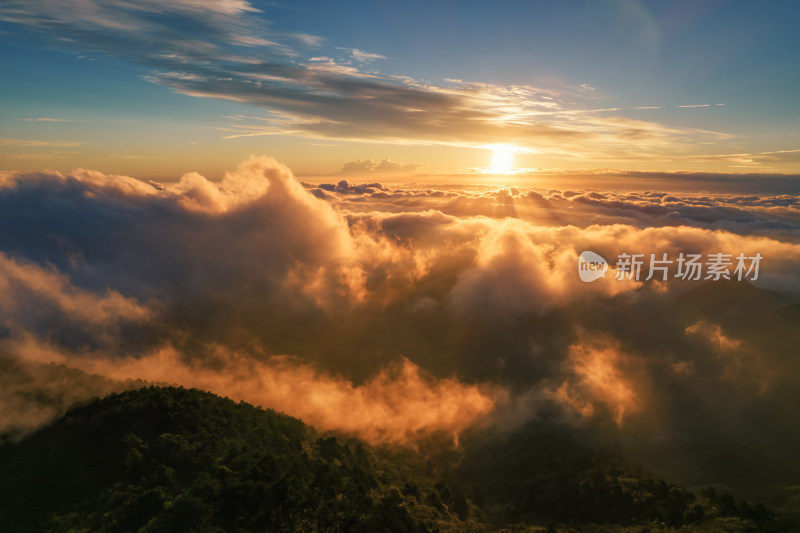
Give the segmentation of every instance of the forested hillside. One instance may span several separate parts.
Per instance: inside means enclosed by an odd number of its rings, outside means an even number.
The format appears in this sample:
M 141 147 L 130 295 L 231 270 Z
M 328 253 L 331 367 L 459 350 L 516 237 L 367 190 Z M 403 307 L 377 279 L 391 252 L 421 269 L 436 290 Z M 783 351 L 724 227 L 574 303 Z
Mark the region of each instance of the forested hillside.
M 541 530 L 660 531 L 683 526 L 702 531 L 790 531 L 792 527 L 765 509 L 708 491 L 699 497 L 681 488 L 669 485 L 608 454 L 581 443 L 553 426 L 530 426 L 505 439 L 475 440 L 464 449 L 429 441 L 417 449 L 375 449 L 353 439 L 320 434 L 297 419 L 197 390 L 151 387 L 118 394 L 71 409 L 65 416 L 20 442 L 0 447 L 0 523 L 3 531 L 95 531 L 99 532 L 156 531 L 234 532 L 239 531 L 534 531 Z

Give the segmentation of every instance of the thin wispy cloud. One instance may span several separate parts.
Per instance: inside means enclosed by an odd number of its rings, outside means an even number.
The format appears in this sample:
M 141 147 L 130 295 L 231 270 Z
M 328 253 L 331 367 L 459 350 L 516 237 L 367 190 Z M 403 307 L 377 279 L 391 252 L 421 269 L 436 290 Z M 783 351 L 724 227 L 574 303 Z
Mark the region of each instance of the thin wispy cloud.
M 74 147 L 82 145 L 82 142 L 72 141 L 56 141 L 42 140 L 24 139 L 0 138 L 0 146 L 31 147 Z
M 423 165 L 411 163 L 396 162 L 387 157 L 377 162 L 370 159 L 350 161 L 344 164 L 342 168 L 338 173 L 342 175 L 355 175 L 374 174 L 378 175 L 391 174 L 412 174 L 419 169 Z
M 59 118 L 43 117 L 39 117 L 37 118 L 30 118 L 16 119 L 21 120 L 28 122 L 73 122 L 76 120 Z
M 142 155 L 132 154 L 113 154 L 109 156 L 116 159 L 133 160 L 147 160 L 158 159 L 154 156 Z
M 368 62 L 379 59 L 387 59 L 387 57 L 383 55 L 375 53 L 366 52 L 358 49 L 353 49 L 351 52 L 352 56 L 356 61 L 363 62 Z
M 0 159 L 11 160 L 29 160 L 40 161 L 58 159 L 65 159 L 69 156 L 76 154 L 80 152 L 41 152 L 39 153 L 0 153 Z
M 306 46 L 314 48 L 321 46 L 325 42 L 325 38 L 321 36 L 309 34 L 299 33 L 292 33 L 290 34 L 286 34 L 287 37 L 301 43 Z
M 585 159 L 589 154 L 604 161 L 627 157 L 644 160 L 660 160 L 668 154 L 690 151 L 698 142 L 716 142 L 730 138 L 724 134 L 621 118 L 619 107 L 581 111 L 587 107 L 573 99 L 597 91 L 586 83 L 566 93 L 525 85 L 503 85 L 456 80 L 433 83 L 394 73 L 384 74 L 371 69 L 372 62 L 386 56 L 351 48 L 345 61 L 311 51 L 325 42 L 322 36 L 299 33 L 273 31 L 258 9 L 244 0 L 141 2 L 134 5 L 122 0 L 103 2 L 89 0 L 73 6 L 51 0 L 33 4 L 12 0 L 0 7 L 0 20 L 36 28 L 62 43 L 64 39 L 81 50 L 113 55 L 144 66 L 149 72 L 144 79 L 189 96 L 230 100 L 264 108 L 274 115 L 274 121 L 232 124 L 226 138 L 276 134 L 364 141 L 481 147 L 490 141 L 534 149 L 538 152 L 573 159 Z M 600 119 L 589 115 L 601 112 L 613 115 Z
M 781 150 L 779 151 L 753 152 L 725 153 L 715 154 L 694 154 L 686 156 L 677 156 L 675 159 L 696 162 L 724 162 L 736 164 L 740 166 L 763 166 L 764 164 L 790 162 L 800 161 L 800 150 Z

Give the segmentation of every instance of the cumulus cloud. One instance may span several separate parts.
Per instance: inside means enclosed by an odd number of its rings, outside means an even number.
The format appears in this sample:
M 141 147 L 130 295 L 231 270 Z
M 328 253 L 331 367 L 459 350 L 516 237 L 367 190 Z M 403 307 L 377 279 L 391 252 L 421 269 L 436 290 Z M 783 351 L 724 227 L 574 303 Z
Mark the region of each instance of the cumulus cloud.
M 696 441 L 739 438 L 745 424 L 770 440 L 780 431 L 763 413 L 769 412 L 785 427 L 794 423 L 785 398 L 797 398 L 795 304 L 800 248 L 796 243 L 797 197 L 791 193 L 764 195 L 492 187 L 395 187 L 374 182 L 302 185 L 287 168 L 268 158 L 251 158 L 217 182 L 192 172 L 163 185 L 84 169 L 71 172 L 0 173 L 0 348 L 27 361 L 62 364 L 112 378 L 163 381 L 198 387 L 284 411 L 325 429 L 351 432 L 378 443 L 407 443 L 441 432 L 454 438 L 476 424 L 512 425 L 544 415 L 578 425 L 606 425 L 643 444 L 654 434 Z M 718 252 L 764 256 L 759 278 L 753 281 L 614 280 L 619 253 L 711 255 Z M 584 284 L 577 275 L 578 254 L 593 250 L 611 263 L 607 278 Z M 39 423 L 59 412 L 33 416 Z
M 723 333 L 720 325 L 716 324 L 710 324 L 700 321 L 689 326 L 685 330 L 687 334 L 700 335 L 704 337 L 713 345 L 715 349 L 724 352 L 728 352 L 733 351 L 739 348 L 741 344 L 741 340 L 731 339 Z
M 641 386 L 641 375 L 631 374 L 631 368 L 624 368 L 631 365 L 631 359 L 623 354 L 618 344 L 611 340 L 598 338 L 585 341 L 579 341 L 569 347 L 569 364 L 574 375 L 572 383 L 565 381 L 556 392 L 557 398 L 565 400 L 568 405 L 584 417 L 589 417 L 595 414 L 595 403 L 606 407 L 617 424 L 622 424 L 628 414 L 641 412 L 644 408 L 643 401 L 636 389 Z
M 148 319 L 150 311 L 134 299 L 124 297 L 115 291 L 109 290 L 104 294 L 97 294 L 74 287 L 64 275 L 57 271 L 42 268 L 26 260 L 15 260 L 0 252 L 0 318 L 7 327 L 26 326 L 36 326 L 50 319 L 58 321 L 71 321 L 101 326 L 122 321 L 140 322 Z M 23 324 L 17 323 L 18 319 L 24 320 Z
M 384 187 L 371 193 L 371 198 L 380 202 L 382 210 L 418 209 L 422 206 L 457 216 L 514 217 L 541 225 L 562 225 L 566 223 L 580 227 L 596 224 L 607 225 L 620 223 L 638 226 L 690 226 L 708 229 L 719 229 L 738 234 L 762 234 L 781 239 L 797 239 L 800 219 L 799 198 L 800 186 L 796 176 L 766 176 L 716 175 L 673 173 L 649 174 L 638 177 L 605 173 L 595 177 L 593 187 L 609 187 L 601 191 L 583 189 L 591 175 L 585 175 L 575 182 L 576 189 L 544 189 L 524 191 L 516 188 L 480 187 L 469 188 L 445 187 L 418 189 Z M 619 192 L 620 178 L 626 176 L 630 179 L 625 186 L 632 187 L 646 178 L 648 186 L 664 184 L 669 192 L 642 191 Z M 689 183 L 716 183 L 717 192 L 690 193 L 678 188 Z M 327 198 L 344 209 L 361 210 L 346 197 Z M 567 178 L 559 175 L 552 180 L 573 183 Z M 542 177 L 532 176 L 532 180 L 540 181 Z

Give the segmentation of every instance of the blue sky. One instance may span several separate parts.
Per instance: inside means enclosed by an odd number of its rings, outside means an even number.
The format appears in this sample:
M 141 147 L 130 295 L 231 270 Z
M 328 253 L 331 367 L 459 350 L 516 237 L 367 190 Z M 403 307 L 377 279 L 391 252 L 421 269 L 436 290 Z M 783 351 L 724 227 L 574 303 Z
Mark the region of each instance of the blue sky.
M 796 29 L 800 6 L 794 2 L 694 1 L 660 2 L 619 1 L 567 2 L 264 2 L 240 0 L 178 0 L 171 2 L 112 0 L 8 2 L 0 6 L 0 63 L 6 74 L 0 82 L 0 169 L 28 170 L 43 167 L 67 170 L 78 166 L 142 176 L 170 177 L 193 169 L 215 178 L 250 154 L 272 155 L 301 174 L 330 174 L 355 161 L 368 172 L 374 162 L 391 159 L 382 169 L 440 174 L 470 173 L 491 166 L 491 155 L 499 145 L 514 154 L 513 170 L 614 168 L 629 170 L 785 173 L 800 172 L 800 37 Z

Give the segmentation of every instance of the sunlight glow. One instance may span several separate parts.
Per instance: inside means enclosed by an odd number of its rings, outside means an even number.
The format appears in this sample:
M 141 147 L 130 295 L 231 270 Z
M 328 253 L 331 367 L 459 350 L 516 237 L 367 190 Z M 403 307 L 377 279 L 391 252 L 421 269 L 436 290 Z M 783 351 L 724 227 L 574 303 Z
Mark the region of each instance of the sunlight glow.
M 490 146 L 493 151 L 490 170 L 494 173 L 505 174 L 511 173 L 514 161 L 514 157 L 513 155 L 516 150 L 513 146 L 502 144 Z

